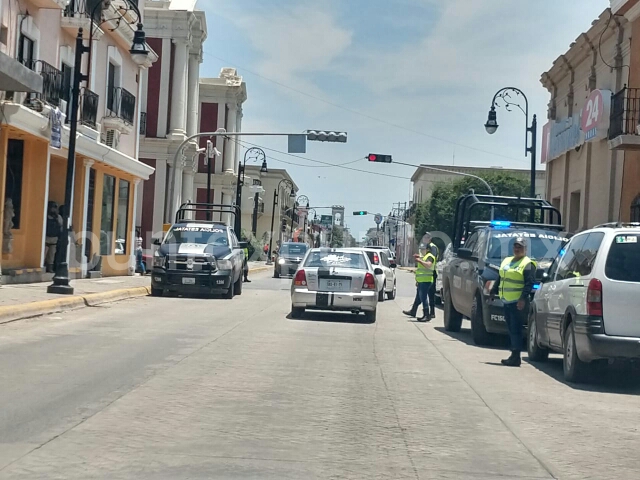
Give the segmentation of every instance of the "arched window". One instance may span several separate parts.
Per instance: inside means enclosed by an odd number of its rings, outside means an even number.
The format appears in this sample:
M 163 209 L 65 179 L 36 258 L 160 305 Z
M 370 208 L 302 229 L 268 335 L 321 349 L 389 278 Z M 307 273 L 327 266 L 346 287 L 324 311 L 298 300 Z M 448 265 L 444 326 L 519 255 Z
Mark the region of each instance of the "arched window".
M 631 205 L 630 217 L 630 221 L 633 222 L 640 222 L 640 195 L 638 195 L 633 201 Z

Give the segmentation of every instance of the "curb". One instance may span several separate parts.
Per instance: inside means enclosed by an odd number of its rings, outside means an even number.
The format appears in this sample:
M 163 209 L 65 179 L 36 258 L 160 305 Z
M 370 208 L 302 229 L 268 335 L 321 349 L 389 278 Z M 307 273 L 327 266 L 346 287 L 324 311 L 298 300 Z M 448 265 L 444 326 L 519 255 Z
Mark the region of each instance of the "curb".
M 145 296 L 150 294 L 150 287 L 135 287 L 91 294 L 81 295 L 42 301 L 31 302 L 23 305 L 10 305 L 0 307 L 0 324 L 10 323 L 15 321 L 44 315 L 82 308 L 88 306 L 94 306 L 141 296 Z
M 103 292 L 90 294 L 78 295 L 28 303 L 20 305 L 14 305 L 0 306 L 0 324 L 3 324 L 34 317 L 87 307 L 92 307 L 107 303 L 115 302 L 132 298 L 151 295 L 151 286 L 141 286 L 114 290 Z M 267 266 L 261 266 L 249 270 L 250 274 L 268 270 L 273 267 Z

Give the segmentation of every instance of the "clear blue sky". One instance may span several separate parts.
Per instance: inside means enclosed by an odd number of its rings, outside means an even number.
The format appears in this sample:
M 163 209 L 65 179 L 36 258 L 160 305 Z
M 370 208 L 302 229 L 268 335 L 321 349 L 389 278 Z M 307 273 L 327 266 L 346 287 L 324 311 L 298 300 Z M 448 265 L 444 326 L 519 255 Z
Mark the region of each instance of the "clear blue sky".
M 363 159 L 368 152 L 392 154 L 395 160 L 413 164 L 426 163 L 449 165 L 474 165 L 528 168 L 530 162 L 524 156 L 524 116 L 519 112 L 499 111 L 500 130 L 490 137 L 483 128 L 493 94 L 503 86 L 519 86 L 529 97 L 532 113 L 537 113 L 541 124 L 546 122 L 548 95 L 538 79 L 609 4 L 606 0 L 342 0 L 200 0 L 197 7 L 207 12 L 208 32 L 201 76 L 217 76 L 222 66 L 237 67 L 247 84 L 248 99 L 244 106 L 243 131 L 301 131 L 307 129 L 335 129 L 350 133 L 347 145 L 310 143 L 304 157 L 372 172 L 376 175 L 327 166 L 267 150 L 269 166 L 287 169 L 313 205 L 343 204 L 347 210 L 346 220 L 357 239 L 373 224 L 373 217 L 350 217 L 352 210 L 388 213 L 393 203 L 410 200 L 410 180 L 414 169 L 397 165 L 370 164 Z M 248 140 L 266 147 L 286 152 L 286 138 L 264 138 Z

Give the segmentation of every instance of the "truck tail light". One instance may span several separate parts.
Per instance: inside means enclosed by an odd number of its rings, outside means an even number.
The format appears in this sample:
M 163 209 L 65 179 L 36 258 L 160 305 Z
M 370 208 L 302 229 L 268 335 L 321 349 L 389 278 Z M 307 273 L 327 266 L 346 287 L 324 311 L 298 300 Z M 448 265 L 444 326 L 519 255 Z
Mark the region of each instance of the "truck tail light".
M 587 293 L 587 314 L 591 316 L 603 316 L 602 293 L 602 284 L 600 280 L 592 278 L 589 283 Z
M 306 275 L 304 269 L 299 269 L 296 273 L 294 280 L 294 285 L 299 286 L 307 286 Z
M 369 272 L 367 272 L 365 276 L 363 285 L 362 289 L 365 290 L 375 290 L 376 288 L 375 281 L 375 277 Z

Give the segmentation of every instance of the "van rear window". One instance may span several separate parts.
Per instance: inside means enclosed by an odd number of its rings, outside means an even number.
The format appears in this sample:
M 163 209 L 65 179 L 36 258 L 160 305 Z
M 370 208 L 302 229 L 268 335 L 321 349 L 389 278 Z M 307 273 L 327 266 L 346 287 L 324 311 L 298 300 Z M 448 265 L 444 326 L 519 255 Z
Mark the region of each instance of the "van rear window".
M 640 283 L 640 235 L 636 234 L 620 234 L 615 237 L 609 251 L 605 267 L 605 274 L 609 279 L 614 280 Z

